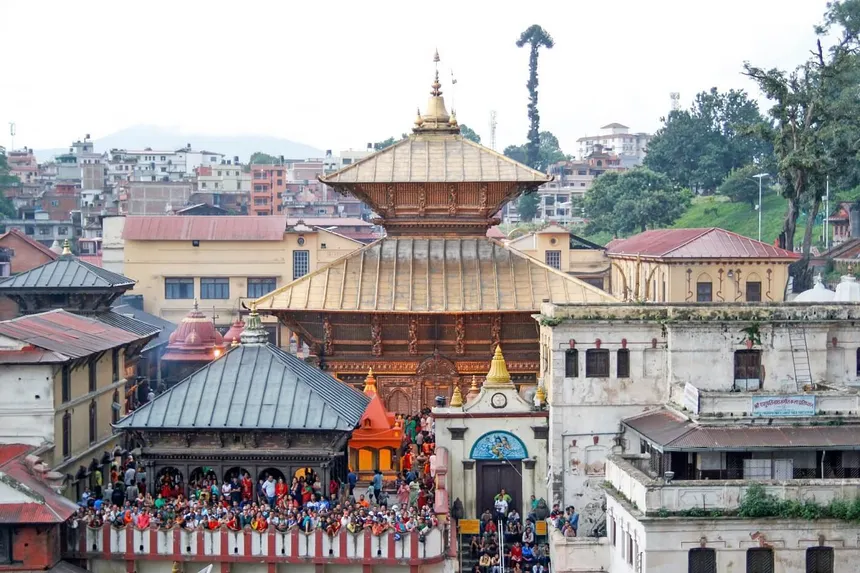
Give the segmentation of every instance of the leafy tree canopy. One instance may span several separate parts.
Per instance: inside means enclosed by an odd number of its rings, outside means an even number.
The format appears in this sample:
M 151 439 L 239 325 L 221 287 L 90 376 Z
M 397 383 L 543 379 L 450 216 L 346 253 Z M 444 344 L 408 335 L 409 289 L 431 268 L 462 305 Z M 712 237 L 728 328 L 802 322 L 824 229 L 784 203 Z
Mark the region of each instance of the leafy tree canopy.
M 676 188 L 669 178 L 644 167 L 638 167 L 632 170 L 623 172 L 609 171 L 596 178 L 584 199 L 585 216 L 589 219 L 588 234 L 604 231 L 620 236 L 670 225 L 687 210 L 693 197 L 689 190 Z
M 751 207 L 755 207 L 758 203 L 759 195 L 759 180 L 753 176 L 766 171 L 760 165 L 750 164 L 733 170 L 720 185 L 717 190 L 718 194 L 728 197 L 732 202 L 741 203 L 748 203 Z M 770 187 L 767 177 L 762 182 L 765 193 Z
M 648 145 L 648 153 L 645 159 L 645 166 L 669 177 L 675 184 L 706 192 L 713 192 L 731 171 L 756 161 L 766 161 L 772 153 L 772 147 L 769 142 L 759 136 L 757 130 L 765 121 L 759 110 L 757 103 L 741 90 L 721 92 L 713 88 L 709 91 L 699 93 L 690 109 L 671 112 Z
M 263 152 L 258 152 L 253 153 L 250 157 L 250 164 L 277 164 L 280 162 L 280 158 Z
M 399 141 L 409 136 L 405 132 L 399 137 L 401 138 L 390 137 L 384 140 L 373 144 L 373 148 L 376 152 L 384 149 L 393 145 Z
M 538 150 L 537 169 L 545 171 L 551 164 L 566 158 L 559 146 L 558 140 L 550 131 L 542 131 L 540 135 L 540 143 Z M 518 202 L 517 211 L 522 221 L 532 221 L 537 214 L 539 199 L 536 193 L 528 193 L 520 196 Z M 528 165 L 528 144 L 518 145 L 512 145 L 505 148 L 504 155 L 514 160 Z
M 460 124 L 460 131 L 463 137 L 473 142 L 477 143 L 481 143 L 481 138 L 475 131 L 464 124 Z
M 10 174 L 10 168 L 8 164 L 7 158 L 4 153 L 0 153 L 0 191 L 8 187 L 13 187 L 20 184 L 19 178 Z M 0 192 L 0 216 L 7 218 L 14 218 L 16 215 L 14 207 L 10 199 Z

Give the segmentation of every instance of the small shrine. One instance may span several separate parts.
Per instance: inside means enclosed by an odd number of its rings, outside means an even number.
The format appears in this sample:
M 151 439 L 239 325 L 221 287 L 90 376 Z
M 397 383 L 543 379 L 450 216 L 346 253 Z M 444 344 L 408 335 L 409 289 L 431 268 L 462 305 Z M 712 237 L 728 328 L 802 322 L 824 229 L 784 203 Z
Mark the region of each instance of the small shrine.
M 454 388 L 449 407 L 439 407 L 432 409 L 436 427 L 437 453 L 441 447 L 448 451 L 451 468 L 463 467 L 462 479 L 453 480 L 449 475 L 446 487 L 451 499 L 459 499 L 463 501 L 466 518 L 478 518 L 485 509 L 493 510 L 493 498 L 503 488 L 512 498 L 512 503 L 524 516 L 529 513 L 531 496 L 546 498 L 545 476 L 548 468 L 548 415 L 545 390 L 541 385 L 522 394 L 512 382 L 501 346 L 496 346 L 489 371 L 480 387 L 474 379 L 465 400 L 459 388 Z
M 394 478 L 398 472 L 395 456 L 402 443 L 402 430 L 395 414 L 387 411 L 378 393 L 376 381 L 371 368 L 365 380 L 364 394 L 370 397 L 370 402 L 349 442 L 349 456 L 350 466 L 358 475 L 361 480 L 370 479 L 377 468 L 383 473 L 385 478 Z
M 238 317 L 231 325 L 227 332 L 223 336 L 223 342 L 225 346 L 231 346 L 240 344 L 240 338 L 246 324 Z
M 186 315 L 176 329 L 170 336 L 166 351 L 162 359 L 164 370 L 163 377 L 168 385 L 174 384 L 205 365 L 222 356 L 226 347 L 222 336 L 216 329 L 213 321 L 205 316 L 199 309 L 196 298 L 192 310 Z

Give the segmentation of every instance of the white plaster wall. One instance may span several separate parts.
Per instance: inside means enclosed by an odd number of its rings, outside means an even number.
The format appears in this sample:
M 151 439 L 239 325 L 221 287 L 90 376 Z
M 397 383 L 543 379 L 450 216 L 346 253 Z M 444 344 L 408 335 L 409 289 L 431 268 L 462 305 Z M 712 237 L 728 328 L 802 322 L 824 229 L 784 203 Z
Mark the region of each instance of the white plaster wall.
M 122 237 L 125 221 L 125 216 L 116 216 L 114 217 L 105 217 L 102 221 L 102 233 L 103 237 L 102 246 L 102 264 L 103 268 L 115 273 L 123 274 L 124 266 L 124 241 Z
M 54 405 L 52 365 L 1 365 L 0 370 L 0 441 L 7 443 L 19 443 L 37 445 L 47 442 L 54 442 Z

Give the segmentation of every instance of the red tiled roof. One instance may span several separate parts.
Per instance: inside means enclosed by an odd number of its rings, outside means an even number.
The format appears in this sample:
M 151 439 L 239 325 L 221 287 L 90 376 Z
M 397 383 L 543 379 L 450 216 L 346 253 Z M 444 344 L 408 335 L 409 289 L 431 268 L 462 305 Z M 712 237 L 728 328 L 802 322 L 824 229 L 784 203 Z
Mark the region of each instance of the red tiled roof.
M 23 316 L 12 320 L 0 322 L 0 335 L 28 343 L 38 348 L 58 353 L 69 358 L 79 358 L 128 344 L 151 336 L 143 336 L 107 325 L 102 322 L 60 310 L 56 310 L 43 313 Z M 23 355 L 28 354 L 28 350 L 22 350 L 17 353 Z M 5 363 L 10 363 L 11 357 Z
M 487 229 L 486 235 L 488 238 L 499 239 L 507 239 L 506 235 L 497 227 L 499 226 L 494 226 Z
M 79 259 L 90 264 L 98 267 L 102 267 L 102 257 L 101 253 L 96 255 L 79 255 L 78 258 Z
M 607 245 L 607 254 L 612 255 L 620 255 L 665 258 L 705 259 L 726 258 L 737 258 L 798 259 L 801 255 L 719 228 L 700 228 L 698 229 L 670 229 L 650 230 L 618 242 L 614 241 Z
M 143 241 L 164 240 L 251 241 L 282 241 L 287 225 L 287 218 L 282 216 L 261 217 L 253 216 L 130 216 L 126 218 L 123 234 L 124 240 L 138 240 Z
M 16 488 L 19 492 L 33 500 L 32 502 L 0 503 L 0 524 L 31 524 L 62 523 L 69 519 L 77 509 L 76 504 L 54 491 L 38 477 L 34 473 L 34 468 L 23 456 L 34 447 L 21 444 L 0 445 L 0 472 L 5 478 L 23 486 Z
M 0 243 L 6 236 L 13 235 L 24 241 L 52 259 L 56 259 L 59 255 L 48 247 L 32 239 L 17 229 L 14 228 L 0 235 Z

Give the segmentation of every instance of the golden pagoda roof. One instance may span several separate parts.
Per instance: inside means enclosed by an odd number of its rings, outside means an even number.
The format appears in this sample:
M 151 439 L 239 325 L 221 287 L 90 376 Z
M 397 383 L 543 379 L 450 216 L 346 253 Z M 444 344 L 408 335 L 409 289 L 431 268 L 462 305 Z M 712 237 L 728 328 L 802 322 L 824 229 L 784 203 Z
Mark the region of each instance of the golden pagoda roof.
M 552 176 L 530 168 L 495 151 L 466 139 L 457 132 L 418 132 L 382 150 L 368 156 L 336 172 L 318 178 L 324 183 L 336 186 L 340 184 L 409 183 L 506 182 L 542 184 L 552 180 Z
M 259 310 L 299 310 L 365 312 L 518 312 L 538 310 L 544 298 L 556 304 L 618 302 L 608 293 L 486 237 L 439 238 L 421 237 L 386 237 L 349 254 L 256 300 Z

